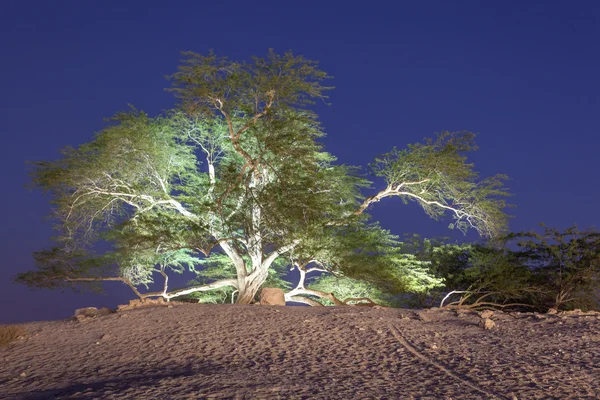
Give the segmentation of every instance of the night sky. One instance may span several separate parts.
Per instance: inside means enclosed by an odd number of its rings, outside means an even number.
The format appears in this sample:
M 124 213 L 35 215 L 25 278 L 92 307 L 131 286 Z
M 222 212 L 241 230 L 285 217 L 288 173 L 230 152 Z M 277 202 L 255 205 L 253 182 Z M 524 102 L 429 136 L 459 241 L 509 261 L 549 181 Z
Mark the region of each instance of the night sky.
M 184 50 L 207 54 L 209 48 L 234 60 L 249 59 L 251 55 L 265 55 L 269 47 L 281 53 L 290 50 L 320 62 L 320 67 L 335 77 L 329 105 L 316 106 L 327 135 L 325 147 L 344 163 L 364 166 L 379 154 L 445 130 L 469 130 L 477 133 L 480 150 L 471 157 L 482 175 L 508 173 L 513 205 L 511 231 L 530 230 L 542 222 L 562 229 L 576 223 L 582 228 L 600 225 L 598 164 L 600 115 L 600 1 L 459 1 L 366 2 L 330 1 L 277 2 L 133 1 L 31 1 L 3 0 L 0 6 L 0 131 L 2 135 L 2 222 L 0 291 L 3 299 L 0 323 L 65 318 L 81 306 L 114 306 L 134 297 L 123 284 L 106 284 L 107 295 L 77 294 L 35 290 L 11 283 L 14 274 L 33 268 L 31 253 L 50 245 L 51 223 L 43 218 L 51 211 L 47 199 L 40 191 L 27 189 L 27 160 L 54 160 L 63 146 L 76 146 L 87 141 L 104 126 L 103 119 L 127 108 L 130 103 L 154 116 L 176 104 L 164 76 L 174 73 Z M 389 198 L 374 206 L 372 215 L 395 233 L 416 232 L 426 236 L 451 236 L 454 241 L 466 239 L 458 232 L 447 230 L 448 221 L 433 222 L 415 205 L 406 206 L 397 198 Z

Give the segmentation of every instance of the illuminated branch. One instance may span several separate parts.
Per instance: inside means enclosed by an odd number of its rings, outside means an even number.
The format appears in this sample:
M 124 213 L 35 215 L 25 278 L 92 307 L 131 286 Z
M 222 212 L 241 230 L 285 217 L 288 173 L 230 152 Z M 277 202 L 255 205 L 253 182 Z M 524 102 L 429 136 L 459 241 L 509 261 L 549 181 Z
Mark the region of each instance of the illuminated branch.
M 208 284 L 184 289 L 175 291 L 168 293 L 164 296 L 167 299 L 171 299 L 180 296 L 186 295 L 192 293 L 203 291 L 207 291 L 229 286 L 237 288 L 237 281 L 234 279 L 224 279 Z
M 296 288 L 291 291 L 285 294 L 286 301 L 289 299 L 293 298 L 298 295 L 312 295 L 321 298 L 327 299 L 333 302 L 337 306 L 345 305 L 345 303 L 335 297 L 333 293 L 328 293 L 316 290 L 303 288 Z M 293 300 L 288 300 L 291 301 Z
M 414 199 L 423 205 L 432 206 L 449 211 L 453 213 L 457 221 L 466 221 L 471 227 L 476 229 L 480 234 L 489 235 L 493 234 L 493 229 L 489 225 L 490 222 L 486 215 L 482 212 L 473 204 L 455 202 L 460 206 L 465 207 L 450 206 L 439 201 L 435 200 L 428 200 L 422 195 L 407 191 L 400 190 L 401 188 L 412 185 L 417 185 L 429 182 L 429 178 L 418 182 L 409 182 L 400 184 L 395 187 L 389 186 L 375 195 L 366 198 L 356 211 L 351 215 L 359 215 L 365 211 L 371 204 L 378 202 L 386 197 L 397 196 L 401 197 L 404 196 Z M 425 193 L 427 189 L 423 189 L 420 193 Z M 476 223 L 474 220 L 480 221 L 480 224 Z M 469 207 L 472 211 L 466 211 Z
M 323 306 L 323 304 L 309 298 L 301 296 L 288 296 L 286 293 L 285 298 L 286 302 L 294 302 L 306 304 L 312 306 Z

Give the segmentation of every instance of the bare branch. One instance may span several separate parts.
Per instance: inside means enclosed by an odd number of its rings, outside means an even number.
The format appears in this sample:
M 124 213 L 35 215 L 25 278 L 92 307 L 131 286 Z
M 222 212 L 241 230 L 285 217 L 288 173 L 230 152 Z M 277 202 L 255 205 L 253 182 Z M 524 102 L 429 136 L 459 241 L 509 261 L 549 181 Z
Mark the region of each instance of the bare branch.
M 322 306 L 324 305 L 312 299 L 306 297 L 300 296 L 288 296 L 286 293 L 285 298 L 285 300 L 290 302 L 294 302 L 306 304 L 312 306 Z

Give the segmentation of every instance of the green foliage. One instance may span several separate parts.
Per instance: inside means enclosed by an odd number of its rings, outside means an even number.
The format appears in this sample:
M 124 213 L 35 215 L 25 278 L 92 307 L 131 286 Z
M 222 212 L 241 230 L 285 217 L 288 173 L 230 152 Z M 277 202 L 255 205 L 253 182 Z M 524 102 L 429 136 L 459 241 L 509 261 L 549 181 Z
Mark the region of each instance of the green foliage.
M 393 296 L 389 293 L 383 290 L 377 285 L 373 283 L 365 281 L 342 277 L 338 277 L 330 275 L 324 275 L 314 279 L 310 284 L 310 288 L 328 293 L 333 293 L 336 298 L 343 300 L 354 298 L 368 298 L 381 305 L 393 307 L 398 305 Z M 324 299 L 320 301 L 325 305 L 335 305 L 330 300 Z
M 105 271 L 102 264 L 98 263 L 98 259 L 90 256 L 87 252 L 81 250 L 71 251 L 66 251 L 64 248 L 54 247 L 33 254 L 37 269 L 33 271 L 28 271 L 20 274 L 14 279 L 18 283 L 26 284 L 31 287 L 51 289 L 60 288 L 74 288 L 73 282 L 66 280 L 70 278 L 80 278 L 85 276 L 100 277 L 104 275 Z M 98 285 L 87 281 L 88 289 L 100 290 Z
M 253 57 L 251 63 L 230 62 L 226 57 L 218 57 L 212 51 L 207 57 L 191 52 L 185 52 L 183 61 L 178 72 L 171 77 L 175 86 L 172 90 L 182 101 L 184 110 L 196 115 L 212 116 L 216 107 L 229 114 L 240 112 L 247 115 L 254 115 L 271 102 L 275 103 L 278 109 L 283 111 L 302 108 L 313 103 L 314 99 L 325 99 L 323 92 L 333 88 L 320 85 L 322 81 L 330 77 L 318 68 L 318 63 L 295 55 L 291 51 L 281 55 L 277 54 L 271 49 L 266 57 Z
M 480 180 L 472 164 L 468 164 L 464 153 L 477 149 L 474 140 L 475 134 L 468 132 L 442 132 L 435 140 L 427 139 L 422 143 L 413 144 L 402 150 L 394 150 L 377 158 L 371 166 L 372 173 L 384 178 L 391 192 L 401 197 L 405 202 L 416 201 L 431 218 L 438 219 L 450 210 L 454 219 L 450 226 L 465 231 L 470 228 L 474 228 L 484 236 L 495 236 L 503 232 L 506 227 L 507 217 L 502 211 L 506 206 L 504 198 L 508 193 L 503 187 L 503 180 L 508 178 L 504 175 L 497 175 L 486 179 Z
M 333 294 L 342 301 L 349 298 L 367 298 L 379 304 L 393 307 L 402 304 L 398 295 L 402 293 L 423 294 L 443 285 L 443 279 L 437 278 L 430 272 L 430 262 L 418 260 L 413 254 L 395 254 L 388 257 L 386 268 L 378 271 L 382 275 L 363 275 L 361 279 L 355 279 L 342 275 L 323 275 L 313 278 L 309 284 L 309 288 Z M 333 304 L 329 301 L 324 302 L 328 305 Z
M 193 251 L 188 249 L 180 249 L 180 250 L 160 252 L 149 250 L 125 251 L 110 253 L 109 254 L 120 267 L 120 275 L 130 280 L 132 284 L 147 286 L 154 281 L 154 273 L 171 271 L 180 274 L 188 270 L 192 272 L 196 272 L 196 266 L 200 265 L 201 261 Z
M 222 288 L 216 289 L 209 291 L 204 291 L 194 292 L 179 298 L 178 301 L 194 302 L 208 304 L 222 304 L 233 303 L 235 298 L 235 289 L 231 287 L 226 287 Z M 189 283 L 195 286 L 195 280 Z
M 56 161 L 34 163 L 31 175 L 33 184 L 50 193 L 55 207 L 56 219 L 61 223 L 58 227 L 62 233 L 57 240 L 68 242 L 71 248 L 79 247 L 88 240 L 95 240 L 102 229 L 111 228 L 120 221 L 132 218 L 136 212 L 143 212 L 150 204 L 149 198 L 165 199 L 165 194 L 171 191 L 177 191 L 195 171 L 197 161 L 192 148 L 180 141 L 180 133 L 164 118 L 151 119 L 145 114 L 134 110 L 130 113 L 122 113 L 113 118 L 114 124 L 97 134 L 94 140 L 81 146 L 77 149 L 67 148 L 62 152 L 63 157 Z M 158 203 L 153 208 L 160 209 L 168 203 Z

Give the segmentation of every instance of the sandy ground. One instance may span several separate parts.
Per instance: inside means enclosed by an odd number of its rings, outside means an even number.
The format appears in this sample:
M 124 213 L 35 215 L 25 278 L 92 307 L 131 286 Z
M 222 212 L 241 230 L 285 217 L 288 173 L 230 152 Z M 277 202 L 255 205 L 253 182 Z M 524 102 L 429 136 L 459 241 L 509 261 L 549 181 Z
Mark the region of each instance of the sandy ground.
M 488 331 L 479 326 L 480 317 L 476 314 L 459 314 L 453 311 L 419 311 L 357 307 L 294 307 L 179 304 L 171 307 L 157 306 L 121 312 L 80 322 L 69 320 L 25 324 L 30 336 L 0 350 L 0 397 L 8 399 L 393 399 L 571 399 L 600 398 L 600 318 L 596 315 L 546 315 L 495 313 L 492 318 L 498 326 Z

